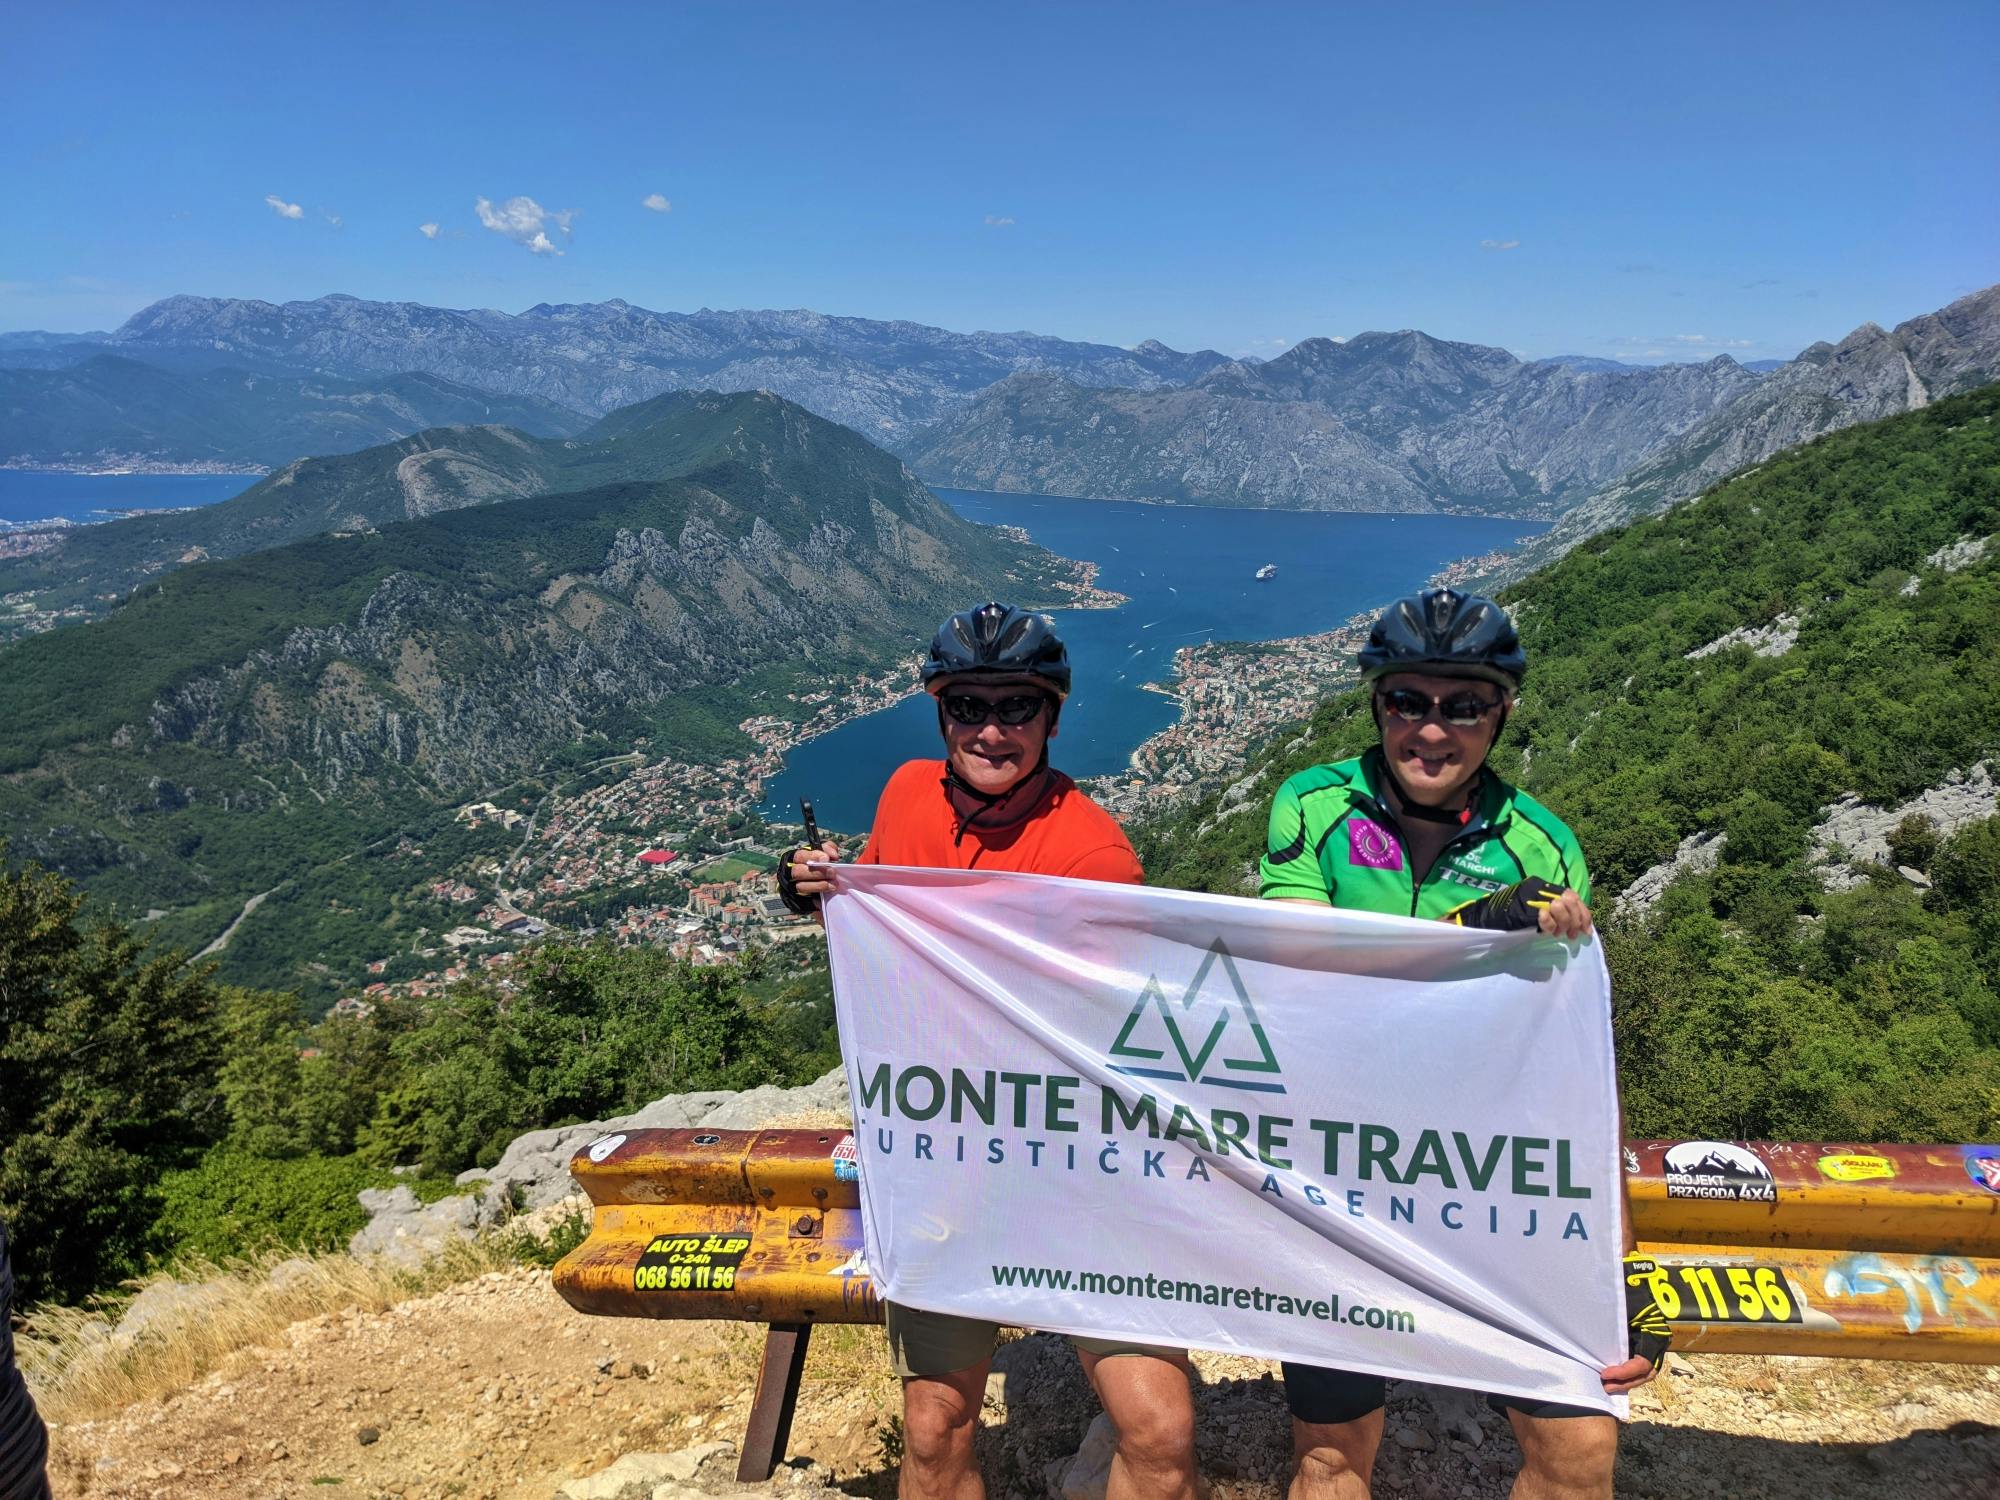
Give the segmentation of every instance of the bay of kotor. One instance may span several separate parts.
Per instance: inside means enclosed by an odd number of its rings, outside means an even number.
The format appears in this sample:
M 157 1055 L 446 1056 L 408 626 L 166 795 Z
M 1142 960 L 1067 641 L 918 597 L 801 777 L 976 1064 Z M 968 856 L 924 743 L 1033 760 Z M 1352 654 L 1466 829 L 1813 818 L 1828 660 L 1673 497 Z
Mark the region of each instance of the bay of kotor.
M 1127 596 L 1131 602 L 1112 610 L 1060 610 L 1055 614 L 1075 667 L 1075 690 L 1063 713 L 1051 760 L 1078 778 L 1122 771 L 1135 748 L 1176 721 L 1177 704 L 1146 685 L 1170 683 L 1176 649 L 1205 641 L 1262 641 L 1326 632 L 1362 610 L 1409 590 L 1456 559 L 1497 551 L 1546 529 L 1541 523 L 1480 516 L 1300 512 L 1163 505 L 937 489 L 938 495 L 971 521 L 1024 528 L 1035 542 L 1061 555 L 1096 562 L 1099 587 Z M 762 811 L 769 819 L 795 821 L 800 796 L 812 799 L 821 826 L 849 832 L 868 828 L 883 780 L 902 760 L 939 754 L 934 708 L 926 697 L 855 719 L 788 752 L 786 769 L 770 783 Z M 1273 577 L 1259 581 L 1255 575 L 1264 565 L 1276 565 Z

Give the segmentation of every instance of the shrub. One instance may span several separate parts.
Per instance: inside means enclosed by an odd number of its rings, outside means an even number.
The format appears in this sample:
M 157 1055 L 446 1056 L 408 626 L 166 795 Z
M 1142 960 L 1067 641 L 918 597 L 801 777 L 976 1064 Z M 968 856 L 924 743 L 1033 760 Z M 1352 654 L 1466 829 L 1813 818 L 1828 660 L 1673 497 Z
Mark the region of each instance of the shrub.
M 192 1256 L 218 1261 L 274 1247 L 324 1252 L 341 1248 L 369 1217 L 356 1198 L 361 1189 L 391 1184 L 396 1179 L 353 1156 L 334 1158 L 311 1156 L 275 1159 L 226 1146 L 212 1149 L 193 1168 L 165 1173 L 160 1184 L 161 1211 L 155 1227 L 165 1256 L 177 1260 Z

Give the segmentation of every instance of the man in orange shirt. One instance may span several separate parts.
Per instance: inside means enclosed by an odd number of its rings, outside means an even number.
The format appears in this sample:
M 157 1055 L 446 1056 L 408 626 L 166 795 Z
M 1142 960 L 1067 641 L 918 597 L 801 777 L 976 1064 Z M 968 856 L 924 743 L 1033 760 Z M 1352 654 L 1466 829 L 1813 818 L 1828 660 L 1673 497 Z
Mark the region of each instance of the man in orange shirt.
M 1138 859 L 1117 823 L 1049 763 L 1047 749 L 1072 680 L 1066 651 L 1047 617 L 993 602 L 950 617 L 934 637 L 922 678 L 937 702 L 945 759 L 907 761 L 888 780 L 860 862 L 917 867 L 1012 871 L 1137 884 L 1144 878 Z M 998 1327 L 992 1322 L 888 1304 L 886 1311 L 891 1352 L 905 1389 L 904 1452 L 900 1488 L 904 1500 L 983 1500 L 983 1486 L 974 1458 L 974 1435 Z M 1194 1500 L 1194 1417 L 1185 1351 L 1111 1340 L 1074 1338 L 1083 1366 L 1119 1433 L 1106 1500 Z M 833 883 L 824 866 L 839 854 L 832 844 L 795 850 L 780 870 L 780 894 L 794 911 L 814 911 Z

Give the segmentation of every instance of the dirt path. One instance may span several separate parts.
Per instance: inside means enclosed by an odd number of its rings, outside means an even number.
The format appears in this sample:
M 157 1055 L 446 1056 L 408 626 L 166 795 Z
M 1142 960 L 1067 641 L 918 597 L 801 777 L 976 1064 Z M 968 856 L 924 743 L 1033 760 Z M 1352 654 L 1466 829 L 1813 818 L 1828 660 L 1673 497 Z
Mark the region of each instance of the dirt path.
M 362 1500 L 548 1500 L 566 1478 L 596 1471 L 620 1455 L 741 1437 L 761 1332 L 745 1325 L 592 1319 L 575 1314 L 552 1293 L 545 1272 L 500 1273 L 378 1314 L 322 1318 L 290 1328 L 281 1347 L 248 1351 L 186 1393 L 56 1431 L 53 1471 L 57 1500 Z M 2000 1369 L 1708 1356 L 1638 1399 L 1621 1453 L 1619 1495 L 1651 1500 L 1733 1496 L 1745 1499 L 1993 1500 L 2000 1495 Z M 893 1493 L 893 1439 L 883 1426 L 895 1394 L 875 1328 L 818 1330 L 790 1450 L 833 1469 L 845 1490 L 881 1498 Z M 1041 1500 L 1047 1463 L 1073 1451 L 1095 1408 L 1072 1359 L 1057 1340 L 1037 1336 L 1003 1350 L 1005 1396 L 989 1402 L 981 1450 L 994 1500 Z M 1279 1500 L 1288 1439 L 1281 1392 L 1261 1362 L 1200 1355 L 1201 1458 L 1218 1500 Z M 1415 1395 L 1394 1402 L 1376 1493 L 1381 1500 L 1490 1500 L 1503 1495 L 1519 1456 L 1498 1417 L 1468 1410 L 1477 1431 L 1442 1421 Z
M 271 895 L 283 885 L 250 896 L 239 914 L 217 938 L 195 955 L 197 959 L 209 956 L 224 949 L 245 920 Z

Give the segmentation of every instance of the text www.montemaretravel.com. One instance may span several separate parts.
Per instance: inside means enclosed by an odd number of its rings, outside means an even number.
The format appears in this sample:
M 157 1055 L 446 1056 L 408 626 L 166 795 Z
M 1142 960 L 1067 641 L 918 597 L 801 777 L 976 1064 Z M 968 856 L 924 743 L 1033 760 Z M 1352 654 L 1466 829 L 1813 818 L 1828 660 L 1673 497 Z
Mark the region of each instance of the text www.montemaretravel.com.
M 1238 1308 L 1402 1333 L 1416 1333 L 1416 1322 L 1412 1311 L 1346 1304 L 1337 1292 L 1317 1299 L 1278 1293 L 1256 1286 L 1245 1287 L 1160 1277 L 1150 1274 L 1120 1275 L 1037 1266 L 993 1265 L 991 1269 L 995 1286 L 1023 1287 Z

